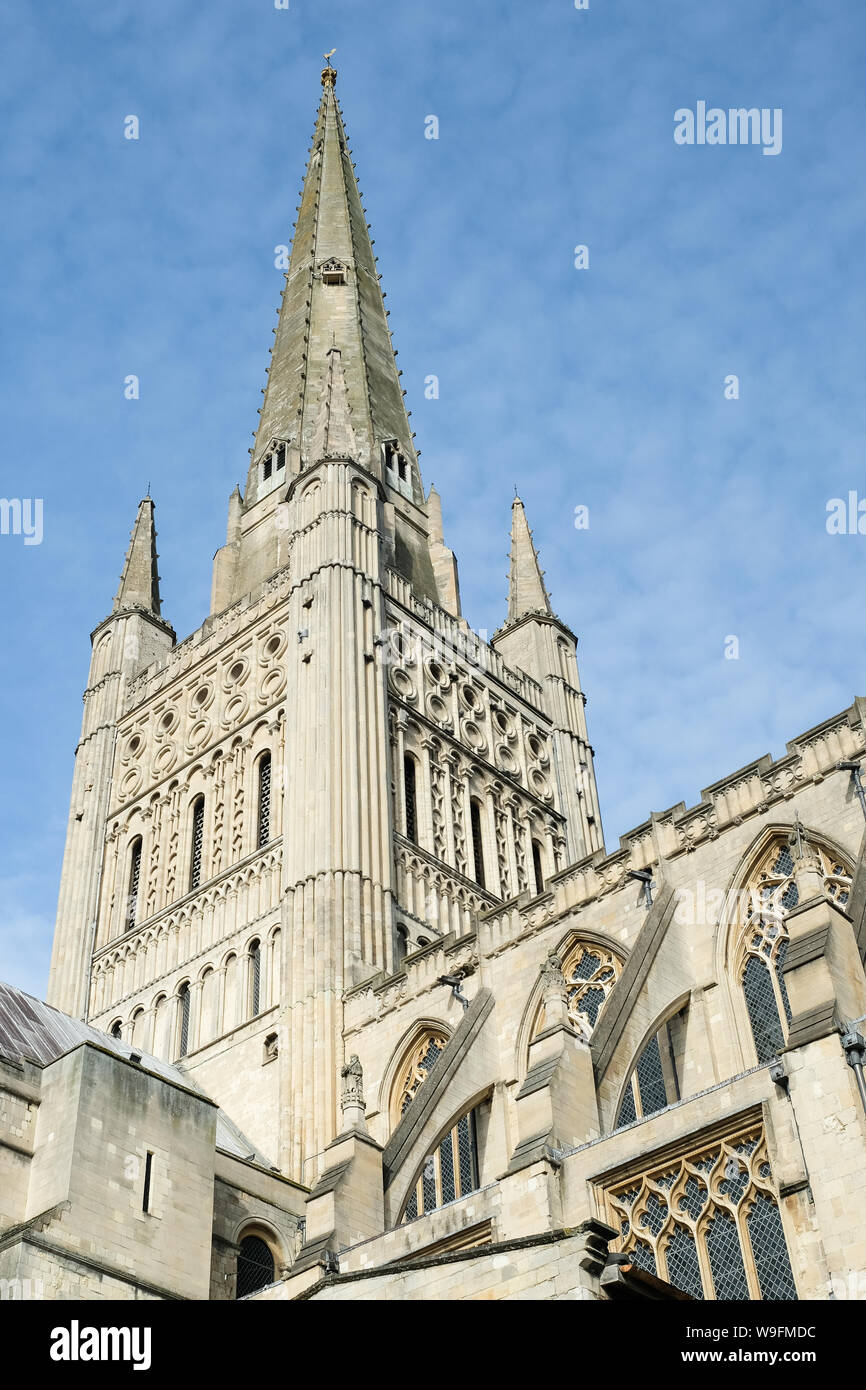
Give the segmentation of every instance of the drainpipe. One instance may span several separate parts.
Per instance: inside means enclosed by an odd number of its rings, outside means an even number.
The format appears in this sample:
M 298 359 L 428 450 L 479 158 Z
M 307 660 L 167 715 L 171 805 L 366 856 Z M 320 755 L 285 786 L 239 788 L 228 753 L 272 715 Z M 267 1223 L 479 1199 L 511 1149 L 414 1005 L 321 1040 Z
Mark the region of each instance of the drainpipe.
M 866 1059 L 866 1041 L 854 1025 L 849 1025 L 842 1033 L 842 1046 L 846 1056 L 847 1063 L 854 1071 L 862 1105 L 866 1112 L 866 1079 L 864 1079 L 864 1059 Z
M 855 791 L 859 799 L 864 816 L 866 819 L 866 792 L 864 789 L 861 778 L 861 763 L 854 761 L 840 761 L 837 765 L 837 769 L 851 772 Z

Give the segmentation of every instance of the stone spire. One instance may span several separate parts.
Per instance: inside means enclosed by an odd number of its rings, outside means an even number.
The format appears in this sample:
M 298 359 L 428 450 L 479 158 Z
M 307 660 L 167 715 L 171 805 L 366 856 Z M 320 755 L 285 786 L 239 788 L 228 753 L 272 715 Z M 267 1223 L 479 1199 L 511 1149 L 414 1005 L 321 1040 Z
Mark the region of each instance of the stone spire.
M 162 616 L 157 564 L 156 535 L 153 500 L 148 495 L 140 502 L 124 564 L 119 587 L 113 603 L 112 613 L 133 609 L 143 610 L 158 618 Z
M 340 349 L 334 346 L 328 350 L 326 371 L 324 376 L 316 423 L 311 443 L 311 460 L 316 461 L 328 458 L 357 459 L 357 444 L 352 426 L 345 377 L 342 365 Z
M 275 440 L 287 441 L 293 460 L 293 472 L 315 462 L 323 379 L 335 366 L 328 350 L 339 341 L 346 402 L 351 413 L 357 461 L 391 485 L 392 480 L 382 465 L 382 445 L 393 440 L 401 458 L 401 478 L 419 507 L 424 505 L 419 472 L 366 219 L 335 91 L 336 71 L 328 64 L 322 74 L 323 89 L 298 214 L 245 499 L 247 508 L 257 501 L 260 486 L 258 462 Z
M 508 608 L 506 622 L 511 623 L 529 615 L 545 614 L 552 616 L 551 603 L 543 579 L 538 557 L 521 499 L 516 495 L 512 505 L 512 518 Z

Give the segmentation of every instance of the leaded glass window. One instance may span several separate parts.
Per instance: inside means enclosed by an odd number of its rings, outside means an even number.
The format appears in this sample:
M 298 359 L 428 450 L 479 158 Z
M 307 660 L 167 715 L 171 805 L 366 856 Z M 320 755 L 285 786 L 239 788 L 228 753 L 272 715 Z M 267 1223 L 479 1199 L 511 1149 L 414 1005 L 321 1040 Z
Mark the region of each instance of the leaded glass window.
M 677 1101 L 680 1097 L 678 1067 L 678 1058 L 682 1056 L 685 1028 L 685 1010 L 664 1023 L 659 1031 L 650 1038 L 643 1049 L 625 1088 L 616 1121 L 617 1128 L 654 1113 Z
M 130 862 L 127 901 L 126 906 L 125 930 L 129 931 L 134 927 L 136 922 L 142 851 L 142 840 L 140 836 L 133 841 L 130 852 Z
M 192 812 L 192 845 L 190 865 L 190 890 L 197 889 L 200 885 L 201 880 L 204 822 L 204 797 L 199 795 L 193 803 Z
M 271 837 L 270 827 L 271 805 L 271 754 L 266 751 L 259 760 L 258 826 L 257 831 L 257 847 L 261 848 L 267 844 Z
M 275 1279 L 275 1267 L 273 1255 L 267 1243 L 260 1236 L 248 1235 L 241 1240 L 237 1263 L 236 1298 L 240 1299 L 273 1283 Z
M 435 1151 L 427 1157 L 406 1204 L 403 1221 L 412 1220 L 478 1189 L 479 1179 L 476 1116 L 475 1110 L 462 1116 L 441 1142 Z
M 783 967 L 789 941 L 786 917 L 798 903 L 798 891 L 794 876 L 794 851 L 791 844 L 779 837 L 769 845 L 741 897 L 739 907 L 740 924 L 736 958 L 736 969 L 743 989 L 758 1061 L 766 1062 L 776 1055 L 784 1043 L 791 1011 L 783 974 Z M 802 841 L 805 850 L 816 859 L 824 878 L 824 891 L 842 908 L 848 903 L 851 889 L 851 874 L 838 858 L 814 843 Z
M 649 1271 L 695 1297 L 719 1300 L 796 1299 L 796 1292 L 762 1128 L 758 1123 L 679 1158 L 650 1168 L 638 1179 L 633 1176 L 607 1191 L 607 1200 L 611 1223 L 621 1232 L 621 1248 L 632 1254 L 635 1266 Z

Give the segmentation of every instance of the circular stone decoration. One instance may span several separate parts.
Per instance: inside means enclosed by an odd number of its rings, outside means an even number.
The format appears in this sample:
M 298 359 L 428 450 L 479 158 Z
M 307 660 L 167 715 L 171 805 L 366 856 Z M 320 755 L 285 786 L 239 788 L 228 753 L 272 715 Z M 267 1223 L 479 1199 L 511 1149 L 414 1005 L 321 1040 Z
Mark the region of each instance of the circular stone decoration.
M 247 673 L 247 664 L 245 660 L 237 660 L 232 664 L 227 673 L 226 678 L 227 684 L 232 685 L 236 685 L 244 679 Z
M 193 713 L 206 709 L 212 702 L 214 697 L 214 690 L 212 684 L 208 682 L 199 687 L 195 692 L 190 702 L 190 711 Z
M 187 744 L 189 748 L 196 748 L 201 746 L 205 742 L 209 735 L 210 731 L 210 721 L 205 719 L 201 719 L 194 724 L 189 731 L 187 738 Z
M 516 775 L 518 771 L 518 766 L 517 761 L 509 748 L 505 744 L 501 744 L 497 747 L 496 754 L 497 765 L 504 771 L 512 775 Z
M 143 735 L 137 731 L 128 739 L 125 747 L 122 761 L 126 762 L 132 759 L 138 759 L 144 751 L 145 743 Z
M 238 694 L 230 699 L 224 712 L 222 723 L 226 727 L 238 722 L 244 717 L 247 711 L 249 702 L 246 696 Z
M 122 800 L 126 800 L 133 796 L 141 784 L 142 780 L 142 773 L 139 766 L 130 770 L 122 779 L 120 791 L 120 796 Z
M 280 668 L 276 668 L 269 671 L 262 680 L 259 696 L 260 700 L 266 702 L 277 697 L 285 685 L 285 672 Z
M 156 755 L 153 761 L 153 765 L 154 771 L 158 774 L 163 774 L 169 771 L 176 761 L 177 755 L 177 751 L 174 743 L 166 743 L 159 751 Z
M 451 723 L 451 716 L 446 703 L 439 695 L 432 694 L 428 696 L 426 703 L 428 713 L 439 723 L 450 727 Z
M 425 664 L 428 678 L 432 684 L 436 686 L 441 690 L 446 690 L 450 684 L 450 674 L 444 666 L 436 659 L 429 659 Z
M 551 794 L 550 787 L 547 779 L 538 769 L 533 769 L 530 773 L 529 780 L 531 789 L 538 797 L 546 800 L 550 800 Z
M 285 634 L 276 633 L 268 638 L 263 647 L 263 654 L 266 660 L 269 661 L 281 653 L 285 646 Z
M 532 758 L 537 761 L 546 764 L 549 760 L 549 756 L 547 748 L 543 740 L 536 733 L 529 733 L 527 740 L 527 747 Z
M 159 733 L 162 735 L 172 732 L 176 727 L 178 722 L 178 713 L 176 709 L 170 708 L 161 716 L 158 727 Z
M 460 696 L 462 701 L 467 708 L 474 711 L 479 711 L 481 704 L 480 696 L 474 687 L 469 684 L 464 684 L 460 690 Z
M 493 722 L 496 728 L 500 733 L 509 738 L 514 738 L 514 722 L 512 716 L 505 710 L 500 707 L 493 709 Z
M 405 700 L 415 700 L 416 696 L 415 688 L 412 680 L 408 673 L 401 667 L 389 669 L 389 681 L 392 687 L 399 696 Z
M 487 746 L 482 732 L 474 721 L 470 720 L 465 720 L 461 729 L 466 743 L 476 751 L 481 751 Z

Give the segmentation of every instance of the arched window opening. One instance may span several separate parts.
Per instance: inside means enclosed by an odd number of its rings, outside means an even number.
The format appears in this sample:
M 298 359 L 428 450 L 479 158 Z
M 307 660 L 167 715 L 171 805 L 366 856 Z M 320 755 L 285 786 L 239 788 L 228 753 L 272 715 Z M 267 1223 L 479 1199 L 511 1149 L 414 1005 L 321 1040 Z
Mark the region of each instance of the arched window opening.
M 476 1114 L 474 1110 L 462 1116 L 441 1142 L 435 1151 L 426 1158 L 416 1184 L 408 1199 L 403 1218 L 405 1223 L 477 1190 L 479 1183 L 479 1169 Z
M 237 1263 L 236 1290 L 236 1298 L 241 1299 L 275 1282 L 275 1267 L 273 1255 L 268 1245 L 260 1236 L 248 1235 L 241 1239 Z
M 409 1107 L 418 1091 L 426 1080 L 439 1058 L 447 1043 L 447 1038 L 444 1033 L 428 1031 L 413 1045 L 398 1071 L 392 1115 L 395 1125 Z
M 281 932 L 278 928 L 272 932 L 270 939 L 270 952 L 268 972 L 268 989 L 271 1007 L 279 1002 L 281 986 Z
M 395 969 L 403 961 L 408 953 L 408 932 L 405 926 L 399 925 L 396 930 Z
M 785 1044 L 791 1012 L 783 971 L 789 940 L 786 918 L 800 899 L 794 875 L 795 855 L 812 857 L 824 878 L 824 891 L 842 908 L 848 903 L 851 890 L 851 874 L 835 855 L 806 840 L 801 831 L 792 833 L 790 840 L 778 835 L 762 855 L 743 893 L 738 894 L 740 919 L 734 966 L 744 995 L 758 1063 L 772 1060 Z
M 136 923 L 142 851 L 142 839 L 139 835 L 132 843 L 130 853 L 127 900 L 126 901 L 125 927 L 126 931 L 132 930 Z
M 178 989 L 179 1013 L 179 1049 L 178 1056 L 182 1058 L 187 1055 L 189 1048 L 190 1002 L 190 995 L 189 984 L 185 982 Z
M 474 866 L 474 876 L 476 881 L 482 889 L 486 887 L 481 818 L 481 810 L 480 803 L 475 799 L 471 799 L 470 806 L 471 832 Z
M 408 839 L 417 844 L 417 813 L 416 790 L 416 769 L 415 760 L 412 756 L 407 754 L 404 758 L 404 789 L 405 811 L 405 832 Z
M 583 1038 L 589 1040 L 609 995 L 621 973 L 622 963 L 618 957 L 605 948 L 579 940 L 569 949 L 562 966 L 567 985 L 567 1004 L 569 1020 Z M 536 1023 L 535 1033 L 544 1025 L 544 1016 L 541 1010 Z
M 143 1034 L 145 1015 L 144 1007 L 139 1007 L 134 1011 L 131 1019 L 130 1032 L 130 1042 L 139 1047 L 143 1044 Z
M 653 1166 L 616 1184 L 606 1195 L 610 1224 L 620 1231 L 621 1248 L 631 1254 L 635 1264 L 698 1299 L 735 1300 L 797 1300 L 797 1294 L 782 1226 L 763 1130 L 759 1124 Z
M 660 1110 L 680 1099 L 680 1077 L 683 1063 L 686 1015 L 685 1010 L 666 1021 L 644 1046 L 625 1089 L 616 1121 L 616 1127 L 620 1128 Z
M 111 1026 L 109 1031 L 111 1037 L 117 1040 L 121 1040 L 122 1036 L 122 1024 L 120 1020 L 116 1020 Z
M 542 849 L 540 843 L 534 839 L 532 841 L 532 852 L 535 887 L 536 894 L 541 894 L 544 890 L 544 881 L 543 868 Z
M 260 757 L 258 765 L 258 818 L 257 847 L 261 848 L 267 844 L 271 837 L 270 825 L 271 811 L 271 752 L 266 752 Z
M 204 821 L 204 796 L 198 796 L 193 803 L 191 817 L 192 843 L 189 890 L 195 890 L 200 886 L 201 880 L 203 843 Z
M 260 942 L 256 940 L 250 944 L 248 955 L 249 963 L 249 999 L 250 1017 L 255 1017 L 260 1013 L 261 959 Z

